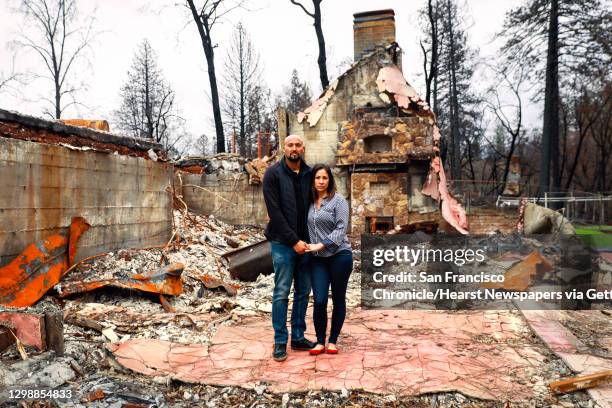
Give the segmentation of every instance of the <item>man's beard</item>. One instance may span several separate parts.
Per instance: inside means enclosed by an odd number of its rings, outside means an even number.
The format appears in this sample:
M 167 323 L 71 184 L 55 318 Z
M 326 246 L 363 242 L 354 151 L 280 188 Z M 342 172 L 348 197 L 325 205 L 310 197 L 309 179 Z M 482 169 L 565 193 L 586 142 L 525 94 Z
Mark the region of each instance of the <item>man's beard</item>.
M 299 162 L 301 160 L 301 156 L 297 154 L 293 155 L 284 156 L 291 162 Z

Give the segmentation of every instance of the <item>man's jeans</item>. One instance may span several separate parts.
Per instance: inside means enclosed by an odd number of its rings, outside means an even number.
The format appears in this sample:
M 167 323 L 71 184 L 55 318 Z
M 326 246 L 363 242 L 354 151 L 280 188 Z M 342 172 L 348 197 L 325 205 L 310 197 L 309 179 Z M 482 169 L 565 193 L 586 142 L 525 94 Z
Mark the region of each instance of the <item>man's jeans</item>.
M 289 246 L 271 240 L 272 256 L 275 275 L 274 279 L 275 283 L 272 302 L 272 322 L 275 333 L 274 338 L 275 344 L 287 344 L 288 340 L 287 319 L 288 301 L 292 280 L 294 284 L 294 297 L 291 318 L 291 341 L 303 340 L 306 327 L 305 317 L 311 289 L 311 281 L 309 264 L 310 254 L 299 255 Z

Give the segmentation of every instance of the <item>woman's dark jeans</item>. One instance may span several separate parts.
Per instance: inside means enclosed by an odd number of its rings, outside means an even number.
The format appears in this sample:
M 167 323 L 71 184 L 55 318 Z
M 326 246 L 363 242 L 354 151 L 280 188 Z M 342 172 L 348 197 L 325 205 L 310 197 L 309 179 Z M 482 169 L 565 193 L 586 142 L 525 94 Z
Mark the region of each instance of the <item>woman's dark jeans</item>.
M 333 306 L 331 328 L 329 339 L 329 343 L 336 343 L 345 319 L 346 311 L 346 294 L 349 277 L 352 270 L 352 251 L 344 250 L 330 257 L 319 257 L 315 256 L 311 257 L 312 267 L 311 271 L 314 302 L 313 318 L 318 344 L 325 344 L 327 324 L 327 307 L 329 288 L 331 284 Z

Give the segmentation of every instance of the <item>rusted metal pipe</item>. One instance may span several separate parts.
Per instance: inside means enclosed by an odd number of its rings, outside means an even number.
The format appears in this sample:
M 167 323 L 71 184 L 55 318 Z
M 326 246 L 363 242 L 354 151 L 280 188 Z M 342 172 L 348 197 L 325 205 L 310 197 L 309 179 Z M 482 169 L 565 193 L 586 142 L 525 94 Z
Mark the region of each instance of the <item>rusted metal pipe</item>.
M 231 251 L 220 256 L 229 263 L 229 268 L 230 276 L 234 279 L 251 282 L 256 280 L 260 274 L 268 275 L 273 273 L 273 268 L 271 252 L 271 244 L 266 240 Z

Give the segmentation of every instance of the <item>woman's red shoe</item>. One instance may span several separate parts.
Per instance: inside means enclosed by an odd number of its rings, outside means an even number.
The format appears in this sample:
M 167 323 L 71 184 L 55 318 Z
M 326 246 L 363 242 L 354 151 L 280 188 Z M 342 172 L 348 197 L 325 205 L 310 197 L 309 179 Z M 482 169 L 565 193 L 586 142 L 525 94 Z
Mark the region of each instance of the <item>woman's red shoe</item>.
M 339 350 L 336 348 L 329 348 L 329 346 L 328 346 L 326 351 L 328 355 L 329 354 L 338 354 Z
M 310 355 L 317 356 L 315 355 L 319 355 L 325 353 L 326 349 L 324 346 L 323 348 L 317 349 L 319 348 L 314 348 L 310 350 L 309 351 Z

